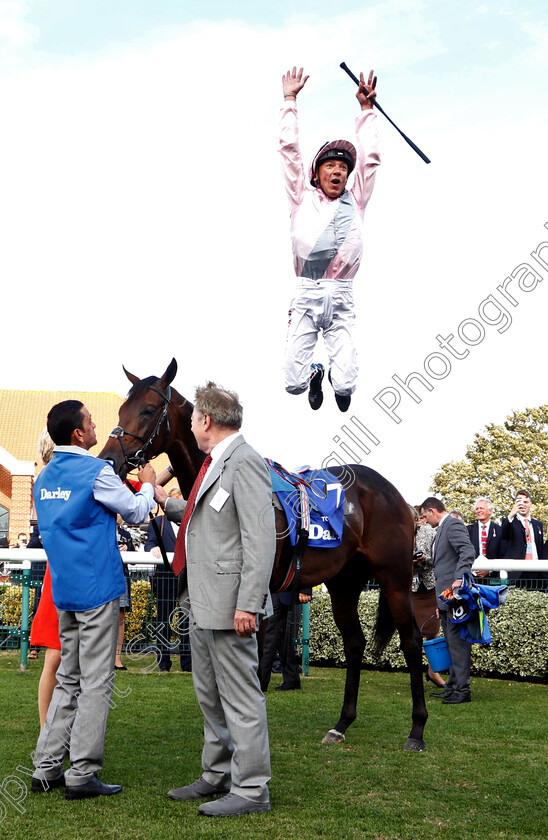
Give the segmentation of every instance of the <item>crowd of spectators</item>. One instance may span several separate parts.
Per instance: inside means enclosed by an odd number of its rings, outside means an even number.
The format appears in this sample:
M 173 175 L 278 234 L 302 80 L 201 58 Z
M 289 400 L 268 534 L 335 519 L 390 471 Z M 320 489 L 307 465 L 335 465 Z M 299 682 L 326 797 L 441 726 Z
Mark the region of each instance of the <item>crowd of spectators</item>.
M 548 590 L 548 573 L 534 568 L 537 561 L 548 558 L 548 539 L 544 541 L 544 532 L 542 522 L 530 515 L 534 505 L 529 490 L 521 489 L 515 495 L 512 507 L 499 524 L 493 518 L 493 504 L 489 498 L 483 497 L 476 499 L 474 506 L 476 521 L 466 526 L 469 536 L 477 557 L 486 557 L 485 569 L 474 570 L 473 574 L 479 578 L 487 578 L 497 583 L 500 578 L 500 572 L 489 568 L 488 560 L 531 560 L 530 569 L 521 571 L 509 570 L 508 578 L 516 587 L 544 591 Z M 464 520 L 463 515 L 453 509 L 451 515 Z

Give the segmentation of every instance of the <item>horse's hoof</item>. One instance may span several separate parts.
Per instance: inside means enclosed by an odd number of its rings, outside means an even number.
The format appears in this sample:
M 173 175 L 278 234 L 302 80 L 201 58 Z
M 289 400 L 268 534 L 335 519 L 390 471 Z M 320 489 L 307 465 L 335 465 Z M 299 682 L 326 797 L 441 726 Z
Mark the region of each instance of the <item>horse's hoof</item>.
M 407 740 L 404 746 L 404 751 L 414 751 L 419 752 L 424 751 L 426 747 L 425 742 L 421 739 L 410 738 L 407 739 Z
M 334 729 L 331 729 L 324 737 L 322 740 L 322 743 L 340 743 L 345 741 L 345 734 L 341 733 Z

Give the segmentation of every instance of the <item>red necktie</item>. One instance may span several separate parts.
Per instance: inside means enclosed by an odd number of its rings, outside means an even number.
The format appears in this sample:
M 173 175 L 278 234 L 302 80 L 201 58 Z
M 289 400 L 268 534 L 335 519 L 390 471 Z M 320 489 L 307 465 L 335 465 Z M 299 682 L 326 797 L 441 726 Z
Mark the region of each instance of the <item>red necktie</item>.
M 481 552 L 483 556 L 486 556 L 487 534 L 486 524 L 483 524 L 482 527 L 481 541 L 482 545 L 482 550 Z
M 533 559 L 532 548 L 532 538 L 531 531 L 528 519 L 525 519 L 524 522 L 526 534 L 526 540 L 527 542 L 525 559 Z
M 186 534 L 188 523 L 194 509 L 197 495 L 207 471 L 212 461 L 211 455 L 207 455 L 204 461 L 192 488 L 187 501 L 183 517 L 177 536 L 172 566 L 172 570 L 175 575 L 179 575 L 186 565 Z

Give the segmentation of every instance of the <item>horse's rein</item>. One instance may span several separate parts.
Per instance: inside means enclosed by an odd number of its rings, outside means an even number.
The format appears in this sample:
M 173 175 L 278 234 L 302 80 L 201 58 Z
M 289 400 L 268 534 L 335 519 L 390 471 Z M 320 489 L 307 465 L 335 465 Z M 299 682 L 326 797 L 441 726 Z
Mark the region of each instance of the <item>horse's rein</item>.
M 165 421 L 165 437 L 169 436 L 170 428 L 168 411 L 171 398 L 171 387 L 168 386 L 165 393 L 151 384 L 148 389 L 154 391 L 160 395 L 164 401 L 160 415 L 153 430 L 147 439 L 129 431 L 120 426 L 116 426 L 108 436 L 119 441 L 124 459 L 124 465 L 130 471 L 144 466 L 148 460 L 148 450 L 159 434 L 162 426 Z M 149 516 L 159 547 L 165 570 L 171 570 L 162 536 L 155 519 L 150 511 Z M 123 441 L 124 435 L 128 435 L 139 441 L 143 442 L 143 446 L 132 456 L 128 456 Z M 125 479 L 126 486 L 135 494 L 137 492 L 131 483 Z
M 120 426 L 116 426 L 108 436 L 119 441 L 124 459 L 124 465 L 127 466 L 129 471 L 144 466 L 148 459 L 147 455 L 150 447 L 159 434 L 164 421 L 166 425 L 165 432 L 165 438 L 170 434 L 170 427 L 168 411 L 171 398 L 171 388 L 169 385 L 165 394 L 153 385 L 148 387 L 160 395 L 164 402 L 160 415 L 153 430 L 147 439 L 127 430 Z M 132 456 L 128 456 L 123 441 L 124 435 L 128 435 L 139 441 L 143 442 L 143 446 Z
M 156 517 L 153 517 L 152 512 L 149 512 L 149 519 L 152 525 L 155 534 L 162 558 L 164 567 L 165 570 L 170 571 L 171 567 L 167 555 L 161 532 L 156 521 Z M 133 485 L 126 479 L 124 482 L 134 495 L 138 492 Z

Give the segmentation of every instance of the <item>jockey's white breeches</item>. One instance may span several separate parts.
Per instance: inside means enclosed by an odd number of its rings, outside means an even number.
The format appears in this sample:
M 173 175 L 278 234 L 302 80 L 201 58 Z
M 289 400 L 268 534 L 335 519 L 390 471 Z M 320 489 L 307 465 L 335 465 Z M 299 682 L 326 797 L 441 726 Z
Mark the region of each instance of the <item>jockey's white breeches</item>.
M 285 365 L 285 386 L 288 393 L 299 394 L 308 389 L 314 350 L 319 332 L 322 331 L 329 360 L 332 384 L 336 394 L 349 395 L 355 391 L 358 371 L 357 358 L 353 335 L 355 317 L 352 281 L 316 281 L 300 279 L 298 287 L 290 306 Z

